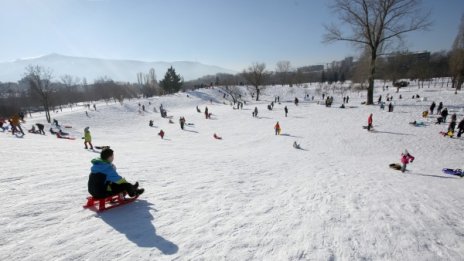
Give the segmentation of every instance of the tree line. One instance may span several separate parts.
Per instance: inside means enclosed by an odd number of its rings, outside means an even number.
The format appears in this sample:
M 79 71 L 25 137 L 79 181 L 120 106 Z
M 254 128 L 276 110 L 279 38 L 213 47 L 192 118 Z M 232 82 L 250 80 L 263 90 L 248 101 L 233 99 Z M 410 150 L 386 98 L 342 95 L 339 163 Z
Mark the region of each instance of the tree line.
M 50 111 L 56 111 L 65 107 L 72 107 L 99 100 L 103 100 L 107 102 L 116 102 L 123 103 L 125 99 L 130 99 L 138 97 L 148 97 L 178 92 L 181 88 L 183 83 L 182 77 L 176 73 L 173 67 L 169 68 L 163 80 L 158 83 L 154 69 L 150 69 L 148 73 L 137 73 L 138 83 L 116 82 L 106 77 L 102 77 L 89 84 L 85 78 L 80 79 L 67 74 L 56 79 L 51 70 L 38 65 L 29 65 L 25 70 L 23 78 L 17 82 L 12 82 L 0 83 L 0 116 L 5 117 L 9 117 L 20 112 L 28 113 L 26 112 L 44 111 L 47 121 L 51 121 Z

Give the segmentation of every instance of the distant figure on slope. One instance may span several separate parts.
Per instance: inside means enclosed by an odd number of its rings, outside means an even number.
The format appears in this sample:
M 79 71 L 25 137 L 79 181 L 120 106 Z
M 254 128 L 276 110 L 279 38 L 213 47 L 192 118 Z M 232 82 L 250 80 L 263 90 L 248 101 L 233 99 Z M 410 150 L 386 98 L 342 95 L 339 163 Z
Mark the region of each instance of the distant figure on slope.
M 184 116 L 180 117 L 179 121 L 181 129 L 184 130 L 184 126 L 186 122 L 185 118 L 183 117 Z
M 138 189 L 139 185 L 137 181 L 134 185 L 128 182 L 117 173 L 116 168 L 112 163 L 114 159 L 114 155 L 113 150 L 109 149 L 105 149 L 101 151 L 100 158 L 93 159 L 91 162 L 92 163 L 91 172 L 89 176 L 88 185 L 88 192 L 95 198 L 104 198 L 112 195 L 116 195 L 120 193 L 127 193 L 130 197 L 134 197 L 139 195 L 143 193 L 145 189 Z
M 436 107 L 436 103 L 433 101 L 430 107 L 430 114 L 433 115 L 435 107 Z
M 294 140 L 293 147 L 296 149 L 301 149 L 300 143 L 299 145 L 296 141 L 295 142 Z
M 15 135 L 17 131 L 18 132 L 22 132 L 20 133 L 24 136 L 25 135 L 23 130 L 22 129 L 20 121 L 20 116 L 17 114 L 10 119 L 10 124 L 12 128 L 12 134 Z
M 275 131 L 275 135 L 280 135 L 281 131 L 281 128 L 279 123 L 278 121 L 274 127 Z
M 150 120 L 149 122 L 149 126 L 152 127 L 153 127 L 154 124 L 153 120 Z
M 196 108 L 196 109 L 198 113 L 201 113 L 201 111 L 197 105 Z
M 401 154 L 401 160 L 402 166 L 401 171 L 404 173 L 406 170 L 407 164 L 408 164 L 413 162 L 415 158 L 406 150 Z
M 45 135 L 44 126 L 43 124 L 37 123 L 36 125 L 38 129 L 38 133 L 44 135 Z
M 257 117 L 258 113 L 258 109 L 259 108 L 255 107 L 253 112 L 252 115 L 253 117 Z
M 447 108 L 444 108 L 441 112 L 441 117 L 443 118 L 443 122 L 445 123 L 448 115 L 449 114 Z
M 444 103 L 440 102 L 437 109 L 437 114 L 441 114 L 441 112 L 443 108 L 443 104 Z
M 222 137 L 218 136 L 215 132 L 213 136 L 215 139 L 222 140 Z
M 459 122 L 458 127 L 458 131 L 457 136 L 459 139 L 464 132 L 464 118 Z
M 53 121 L 53 123 L 56 127 L 60 127 L 59 123 L 58 122 L 55 118 Z
M 90 145 L 90 149 L 94 150 L 93 149 L 92 140 L 91 134 L 89 130 L 89 127 L 86 127 L 84 130 L 84 141 L 85 149 L 88 149 L 88 146 L 86 145 Z
M 299 103 L 299 99 L 296 97 L 295 96 L 294 102 L 297 107 Z
M 288 113 L 288 109 L 286 105 L 284 108 L 285 113 L 285 117 L 287 117 Z
M 453 114 L 451 118 L 451 121 L 448 128 L 448 133 L 450 134 L 451 138 L 454 134 L 457 122 L 456 123 L 457 119 L 457 118 L 456 114 Z
M 164 139 L 165 132 L 162 130 L 160 130 L 161 131 L 157 134 L 162 138 L 160 139 Z
M 388 112 L 393 112 L 393 110 L 394 108 L 392 103 L 390 101 L 388 108 Z
M 373 125 L 373 114 L 371 113 L 368 118 L 368 122 L 367 129 L 369 131 L 372 129 Z
M 207 105 L 205 108 L 205 113 L 204 111 L 205 117 L 207 120 L 209 117 L 209 111 Z

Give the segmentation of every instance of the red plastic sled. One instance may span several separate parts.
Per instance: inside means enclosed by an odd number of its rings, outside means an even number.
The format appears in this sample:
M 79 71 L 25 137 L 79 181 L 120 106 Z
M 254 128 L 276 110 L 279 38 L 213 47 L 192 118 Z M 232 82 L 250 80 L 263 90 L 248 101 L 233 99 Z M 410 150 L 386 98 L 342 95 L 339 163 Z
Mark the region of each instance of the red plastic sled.
M 87 198 L 87 204 L 82 207 L 85 208 L 95 208 L 97 212 L 101 212 L 120 206 L 130 203 L 134 201 L 139 197 L 137 196 L 130 198 L 126 198 L 125 199 L 124 194 L 119 194 L 100 199 L 96 199 L 91 196 Z

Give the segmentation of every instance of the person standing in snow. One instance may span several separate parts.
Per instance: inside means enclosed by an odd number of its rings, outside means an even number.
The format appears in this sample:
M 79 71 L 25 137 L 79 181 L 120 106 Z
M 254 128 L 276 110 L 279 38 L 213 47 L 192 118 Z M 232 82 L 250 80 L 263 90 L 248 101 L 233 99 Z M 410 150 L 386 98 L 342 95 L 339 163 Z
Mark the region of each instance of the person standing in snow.
M 94 150 L 93 149 L 93 146 L 91 142 L 92 140 L 91 134 L 89 130 L 89 127 L 86 127 L 84 130 L 84 141 L 85 149 L 88 149 L 88 146 L 86 145 L 90 145 L 90 149 Z
M 205 108 L 205 112 L 204 112 L 205 114 L 205 118 L 208 119 L 209 117 L 209 111 L 207 105 Z
M 373 126 L 372 127 L 373 121 L 373 114 L 371 113 L 368 118 L 368 122 L 367 129 L 369 131 L 371 130 Z
M 182 117 L 184 116 L 180 117 L 179 121 L 181 129 L 184 130 L 184 126 L 186 121 L 184 117 Z
M 453 114 L 451 118 L 451 121 L 448 128 L 448 134 L 451 136 L 455 135 L 454 134 L 457 122 L 456 123 L 457 119 L 457 118 L 456 114 Z
M 275 135 L 280 135 L 281 131 L 281 128 L 279 123 L 278 121 L 274 127 L 275 131 Z
M 464 118 L 459 122 L 458 127 L 458 131 L 457 136 L 459 139 L 464 132 Z
M 294 102 L 296 106 L 298 106 L 299 100 L 296 96 Z
M 160 139 L 164 139 L 165 132 L 162 130 L 160 130 L 161 131 L 157 134 L 162 138 Z
M 285 113 L 285 117 L 287 117 L 288 113 L 288 109 L 286 105 L 284 109 Z
M 22 129 L 20 121 L 20 117 L 19 114 L 15 114 L 10 120 L 10 124 L 12 128 L 12 134 L 14 135 L 19 130 L 23 136 L 25 135 Z
M 390 101 L 388 108 L 388 112 L 393 112 L 393 105 Z
M 404 173 L 408 164 L 413 162 L 415 158 L 406 150 L 401 154 L 401 160 L 402 166 L 401 171 Z
M 108 148 L 103 150 L 100 154 L 100 158 L 93 159 L 91 162 L 92 163 L 91 172 L 89 176 L 88 185 L 88 191 L 93 197 L 98 199 L 103 198 L 121 193 L 127 193 L 130 197 L 134 197 L 140 195 L 144 192 L 144 189 L 139 189 L 139 183 L 132 184 L 128 182 L 117 173 L 116 168 L 112 163 L 114 159 L 114 151 Z
M 430 107 L 430 114 L 433 115 L 434 110 L 436 106 L 436 103 L 434 102 L 433 101 Z
M 444 108 L 441 112 L 441 116 L 442 118 L 444 123 L 445 123 L 448 115 L 448 112 L 447 108 Z
M 441 114 L 441 112 L 443 108 L 443 104 L 444 103 L 440 102 L 437 109 L 437 114 Z
M 253 113 L 253 117 L 257 117 L 258 113 L 258 109 L 259 108 L 255 107 Z

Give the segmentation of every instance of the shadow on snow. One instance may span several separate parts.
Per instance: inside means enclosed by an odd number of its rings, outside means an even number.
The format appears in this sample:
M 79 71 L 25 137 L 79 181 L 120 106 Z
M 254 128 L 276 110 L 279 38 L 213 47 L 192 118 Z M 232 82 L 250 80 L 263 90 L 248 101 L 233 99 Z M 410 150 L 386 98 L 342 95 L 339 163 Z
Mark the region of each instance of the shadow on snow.
M 125 235 L 128 239 L 139 247 L 152 248 L 154 247 L 160 250 L 164 255 L 171 255 L 177 253 L 178 249 L 177 245 L 156 234 L 156 230 L 152 222 L 154 218 L 150 212 L 150 208 L 151 204 L 144 200 L 138 200 L 136 202 L 114 209 L 101 213 L 99 216 L 102 220 L 119 232 Z

